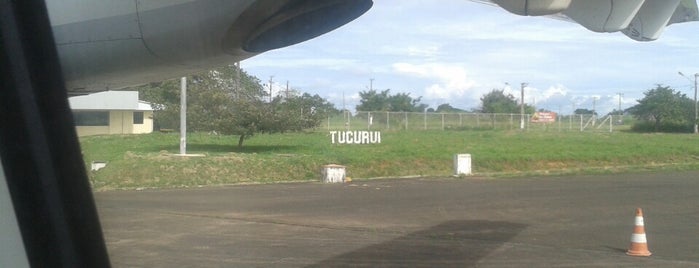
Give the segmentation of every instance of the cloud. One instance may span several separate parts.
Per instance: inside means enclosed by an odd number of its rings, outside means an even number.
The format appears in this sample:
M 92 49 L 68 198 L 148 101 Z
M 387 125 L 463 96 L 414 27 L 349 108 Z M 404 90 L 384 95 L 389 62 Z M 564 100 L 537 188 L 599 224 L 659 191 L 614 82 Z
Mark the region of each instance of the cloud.
M 382 55 L 388 55 L 408 57 L 433 58 L 442 54 L 441 51 L 441 46 L 437 44 L 414 44 L 412 45 L 405 46 L 387 45 L 381 46 L 377 54 Z
M 270 55 L 270 57 L 257 57 L 252 60 L 248 60 L 243 63 L 243 68 L 268 68 L 272 67 L 277 68 L 320 68 L 334 70 L 338 70 L 355 66 L 358 64 L 357 59 L 335 58 L 312 58 L 290 57 L 272 57 L 275 55 Z
M 471 76 L 465 67 L 460 65 L 440 63 L 413 64 L 407 63 L 396 63 L 392 65 L 394 71 L 399 74 L 426 79 L 434 82 L 424 88 L 425 97 L 429 99 L 449 99 L 466 96 L 477 85 L 476 81 L 470 78 Z

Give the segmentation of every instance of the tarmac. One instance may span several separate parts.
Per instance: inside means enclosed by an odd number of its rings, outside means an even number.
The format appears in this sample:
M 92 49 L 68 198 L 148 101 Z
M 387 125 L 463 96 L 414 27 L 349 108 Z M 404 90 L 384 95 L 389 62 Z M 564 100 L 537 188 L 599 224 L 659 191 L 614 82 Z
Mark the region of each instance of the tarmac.
M 699 171 L 665 173 L 492 179 L 479 177 L 453 178 L 382 179 L 337 184 L 299 183 L 208 187 L 181 189 L 98 192 L 95 196 L 111 261 L 114 267 L 699 267 Z M 632 257 L 626 255 L 634 225 L 636 207 L 643 207 L 650 257 Z

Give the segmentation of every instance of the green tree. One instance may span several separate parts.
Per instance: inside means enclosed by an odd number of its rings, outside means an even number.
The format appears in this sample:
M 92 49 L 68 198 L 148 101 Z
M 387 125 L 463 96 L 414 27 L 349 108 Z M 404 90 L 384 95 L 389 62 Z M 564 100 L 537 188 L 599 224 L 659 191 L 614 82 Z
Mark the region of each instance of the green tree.
M 359 92 L 360 100 L 360 104 L 356 106 L 356 111 L 389 111 L 389 103 L 388 101 L 390 88 L 384 91 L 378 92 L 375 90 L 371 90 Z
M 356 111 L 382 111 L 405 112 L 424 112 L 428 105 L 420 103 L 422 97 L 412 98 L 409 93 L 400 93 L 393 95 L 390 94 L 390 89 L 387 89 L 380 92 L 373 90 L 363 91 L 359 93 L 360 97 L 360 104 L 356 106 Z
M 450 104 L 446 103 L 444 104 L 440 104 L 435 111 L 435 112 L 440 113 L 460 113 L 465 112 L 464 110 L 453 107 Z
M 274 100 L 277 112 L 278 120 L 283 129 L 279 132 L 290 131 L 300 131 L 306 129 L 316 128 L 325 119 L 330 115 L 338 114 L 341 112 L 335 108 L 333 104 L 318 95 L 311 95 L 306 93 L 296 96 L 278 97 Z
M 154 123 L 154 129 L 179 129 L 179 103 L 180 99 L 179 80 L 167 80 L 160 82 L 156 82 L 144 85 L 137 88 L 139 92 L 139 98 L 145 101 L 150 102 L 155 111 L 153 115 Z
M 607 114 L 607 115 L 611 115 L 615 116 L 624 115 L 626 111 L 622 110 L 613 109 L 612 111 Z
M 574 111 L 574 114 L 579 115 L 590 115 L 592 114 L 597 115 L 597 112 L 589 109 L 579 108 Z
M 690 131 L 693 124 L 693 112 L 694 102 L 684 94 L 669 87 L 670 86 L 657 85 L 655 88 L 647 90 L 643 99 L 636 101 L 639 103 L 627 110 L 638 119 L 641 125 L 635 125 L 634 129 L 639 130 L 643 130 L 642 124 L 651 125 L 653 131 L 657 132 L 662 131 Z
M 521 111 L 520 105 L 512 94 L 505 94 L 503 89 L 493 89 L 492 91 L 484 95 L 480 98 L 481 102 L 481 107 L 480 112 L 485 113 L 500 113 L 519 114 Z M 535 112 L 535 108 L 529 105 L 525 104 L 524 108 L 526 114 L 530 114 Z
M 270 101 L 259 79 L 250 75 L 234 66 L 228 66 L 189 77 L 187 115 L 188 131 L 215 132 L 222 134 L 239 136 L 238 147 L 242 146 L 245 139 L 257 133 L 269 133 L 295 131 L 316 127 L 325 116 L 325 112 L 334 112 L 334 106 L 317 95 L 313 96 L 307 94 L 285 98 L 279 96 Z M 154 116 L 159 127 L 177 129 L 179 125 L 180 94 L 179 81 L 167 81 L 148 85 L 139 89 L 144 99 L 154 104 L 156 111 Z

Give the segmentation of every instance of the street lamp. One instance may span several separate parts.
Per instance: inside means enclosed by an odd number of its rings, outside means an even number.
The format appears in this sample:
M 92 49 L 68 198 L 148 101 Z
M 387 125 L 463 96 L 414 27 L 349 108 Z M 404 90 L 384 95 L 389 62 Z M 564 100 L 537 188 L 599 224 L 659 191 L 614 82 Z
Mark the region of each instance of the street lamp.
M 699 134 L 699 128 L 697 119 L 699 114 L 697 104 L 697 80 L 699 76 L 699 73 L 695 73 L 694 76 L 694 112 L 695 110 L 694 117 L 694 132 L 695 134 Z M 678 74 L 686 78 L 691 81 L 691 79 L 687 76 L 681 72 L 678 72 Z

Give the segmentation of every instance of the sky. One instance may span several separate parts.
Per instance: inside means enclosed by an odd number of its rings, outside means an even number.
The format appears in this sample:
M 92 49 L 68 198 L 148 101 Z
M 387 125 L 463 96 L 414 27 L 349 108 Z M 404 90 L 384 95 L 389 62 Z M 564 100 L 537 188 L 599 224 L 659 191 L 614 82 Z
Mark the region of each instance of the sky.
M 542 17 L 525 17 L 512 14 L 500 8 L 464 0 L 375 0 L 372 9 L 356 20 L 332 32 L 300 44 L 264 53 L 241 62 L 241 67 L 267 84 L 272 77 L 273 92 L 285 90 L 288 81 L 290 88 L 302 92 L 317 94 L 335 104 L 336 108 L 353 110 L 359 102 L 359 92 L 372 88 L 376 90 L 390 89 L 391 94 L 407 93 L 433 108 L 445 103 L 457 108 L 468 110 L 480 108 L 480 97 L 494 89 L 502 89 L 519 99 L 521 83 L 526 83 L 524 101 L 537 108 L 568 114 L 579 108 L 595 110 L 602 115 L 620 107 L 625 109 L 635 105 L 645 92 L 659 84 L 670 86 L 692 98 L 694 94 L 693 74 L 699 73 L 699 22 L 674 24 L 667 27 L 659 39 L 651 42 L 637 42 L 620 33 L 594 33 L 575 23 Z

